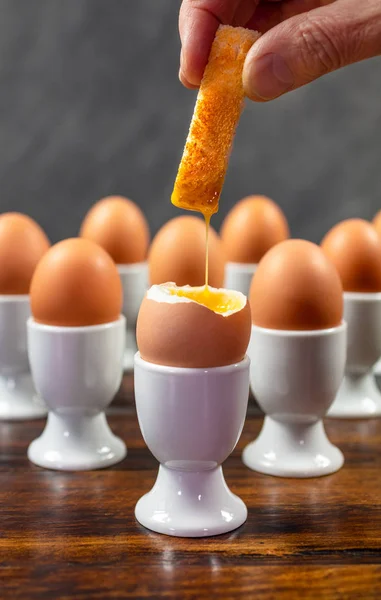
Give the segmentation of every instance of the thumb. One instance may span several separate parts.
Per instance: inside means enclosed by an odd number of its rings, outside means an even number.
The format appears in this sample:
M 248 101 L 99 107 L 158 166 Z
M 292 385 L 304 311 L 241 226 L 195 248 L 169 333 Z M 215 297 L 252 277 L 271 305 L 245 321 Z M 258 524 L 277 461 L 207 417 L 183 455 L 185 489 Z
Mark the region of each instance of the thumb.
M 272 28 L 257 41 L 247 55 L 244 67 L 243 80 L 246 95 L 253 100 L 260 101 L 270 100 L 310 82 L 325 74 L 355 62 L 381 54 L 381 0 L 369 0 L 360 3 L 356 0 L 338 0 L 332 4 L 293 17 Z

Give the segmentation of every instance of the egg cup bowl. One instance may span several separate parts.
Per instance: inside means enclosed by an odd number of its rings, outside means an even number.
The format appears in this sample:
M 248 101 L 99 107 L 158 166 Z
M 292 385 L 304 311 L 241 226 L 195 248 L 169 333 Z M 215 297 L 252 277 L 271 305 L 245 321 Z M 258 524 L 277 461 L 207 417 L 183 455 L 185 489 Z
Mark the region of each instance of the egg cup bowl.
M 42 434 L 29 445 L 28 456 L 31 461 L 39 466 L 51 469 L 78 471 L 107 467 L 120 461 L 126 456 L 126 447 L 123 441 L 114 435 L 108 425 L 104 411 L 110 403 L 121 383 L 123 368 L 123 355 L 125 344 L 125 319 L 122 315 L 117 321 L 99 325 L 82 327 L 71 327 L 51 326 L 38 323 L 30 317 L 27 324 L 28 336 L 28 350 L 32 374 L 37 389 L 48 407 L 49 412 L 46 426 Z
M 29 295 L 0 295 L 0 420 L 19 420 L 40 418 L 46 416 L 48 410 L 36 393 L 30 372 L 28 357 L 26 324 L 30 314 L 30 300 Z
M 328 413 L 328 417 L 347 418 L 365 418 L 381 416 L 381 395 L 376 383 L 373 369 L 381 355 L 381 293 L 366 293 L 344 292 L 344 317 L 348 325 L 347 344 L 347 361 L 344 378 L 335 400 Z
M 136 519 L 144 526 L 156 532 L 168 535 L 186 537 L 201 537 L 222 534 L 235 529 L 244 523 L 247 517 L 247 509 L 243 501 L 230 491 L 224 479 L 221 463 L 228 457 L 236 445 L 243 427 L 247 408 L 249 385 L 249 360 L 247 356 L 240 362 L 229 366 L 212 368 L 174 368 L 145 362 L 138 352 L 135 357 L 135 394 L 138 420 L 145 442 L 160 464 L 158 475 L 153 488 L 138 501 L 135 510 Z
M 257 263 L 243 263 L 227 262 L 225 266 L 225 275 L 224 288 L 229 289 L 236 290 L 241 292 L 248 297 L 249 295 L 251 283 L 252 279 L 257 267 Z
M 249 349 L 249 354 L 251 361 L 250 373 L 251 385 L 257 400 L 265 414 L 264 424 L 258 438 L 244 449 L 242 458 L 245 465 L 256 471 L 275 476 L 300 478 L 322 476 L 337 471 L 343 465 L 344 459 L 340 450 L 331 444 L 326 435 L 322 420 L 334 399 L 343 377 L 346 357 L 346 322 L 331 329 L 308 331 L 286 331 L 261 328 L 253 325 Z
M 122 311 L 126 319 L 127 326 L 126 335 L 126 346 L 124 356 L 124 371 L 132 371 L 134 366 L 134 356 L 137 351 L 136 336 L 136 323 L 140 305 L 149 286 L 148 263 L 144 262 L 129 264 L 121 264 L 117 265 L 118 270 L 121 280 L 123 291 L 123 307 Z

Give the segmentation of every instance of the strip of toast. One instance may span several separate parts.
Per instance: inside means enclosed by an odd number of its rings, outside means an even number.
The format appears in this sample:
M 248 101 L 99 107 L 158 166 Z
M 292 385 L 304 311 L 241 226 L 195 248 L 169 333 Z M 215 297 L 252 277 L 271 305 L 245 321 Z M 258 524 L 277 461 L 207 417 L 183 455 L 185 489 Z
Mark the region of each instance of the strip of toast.
M 212 215 L 218 211 L 218 203 L 227 169 L 231 149 L 236 128 L 243 108 L 244 94 L 242 79 L 243 66 L 247 53 L 260 34 L 257 32 L 240 27 L 221 25 L 217 30 L 197 98 L 189 132 L 171 198 L 172 203 L 177 207 L 201 212 L 205 215 Z

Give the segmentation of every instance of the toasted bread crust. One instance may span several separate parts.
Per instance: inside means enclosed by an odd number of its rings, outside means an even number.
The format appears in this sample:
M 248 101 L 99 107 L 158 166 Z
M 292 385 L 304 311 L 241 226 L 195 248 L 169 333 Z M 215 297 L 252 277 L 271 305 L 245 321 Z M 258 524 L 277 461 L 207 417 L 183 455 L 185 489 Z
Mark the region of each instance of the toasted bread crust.
M 172 203 L 180 208 L 199 211 L 208 216 L 217 212 L 219 199 L 227 169 L 230 152 L 236 128 L 243 108 L 244 94 L 242 79 L 242 70 L 247 53 L 260 34 L 241 27 L 234 27 L 222 25 L 218 29 L 211 50 L 199 91 L 189 132 L 172 194 Z

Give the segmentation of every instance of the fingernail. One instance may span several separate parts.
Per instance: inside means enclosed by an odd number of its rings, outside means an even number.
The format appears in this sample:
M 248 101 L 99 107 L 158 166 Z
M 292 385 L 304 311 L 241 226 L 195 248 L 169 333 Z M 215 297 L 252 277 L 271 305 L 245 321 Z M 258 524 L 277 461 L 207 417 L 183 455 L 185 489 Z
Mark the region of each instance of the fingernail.
M 269 100 L 279 96 L 291 89 L 294 83 L 294 78 L 292 73 L 283 58 L 278 54 L 270 53 L 250 61 L 244 70 L 244 85 L 247 95 L 252 98 L 257 98 L 265 100 Z

